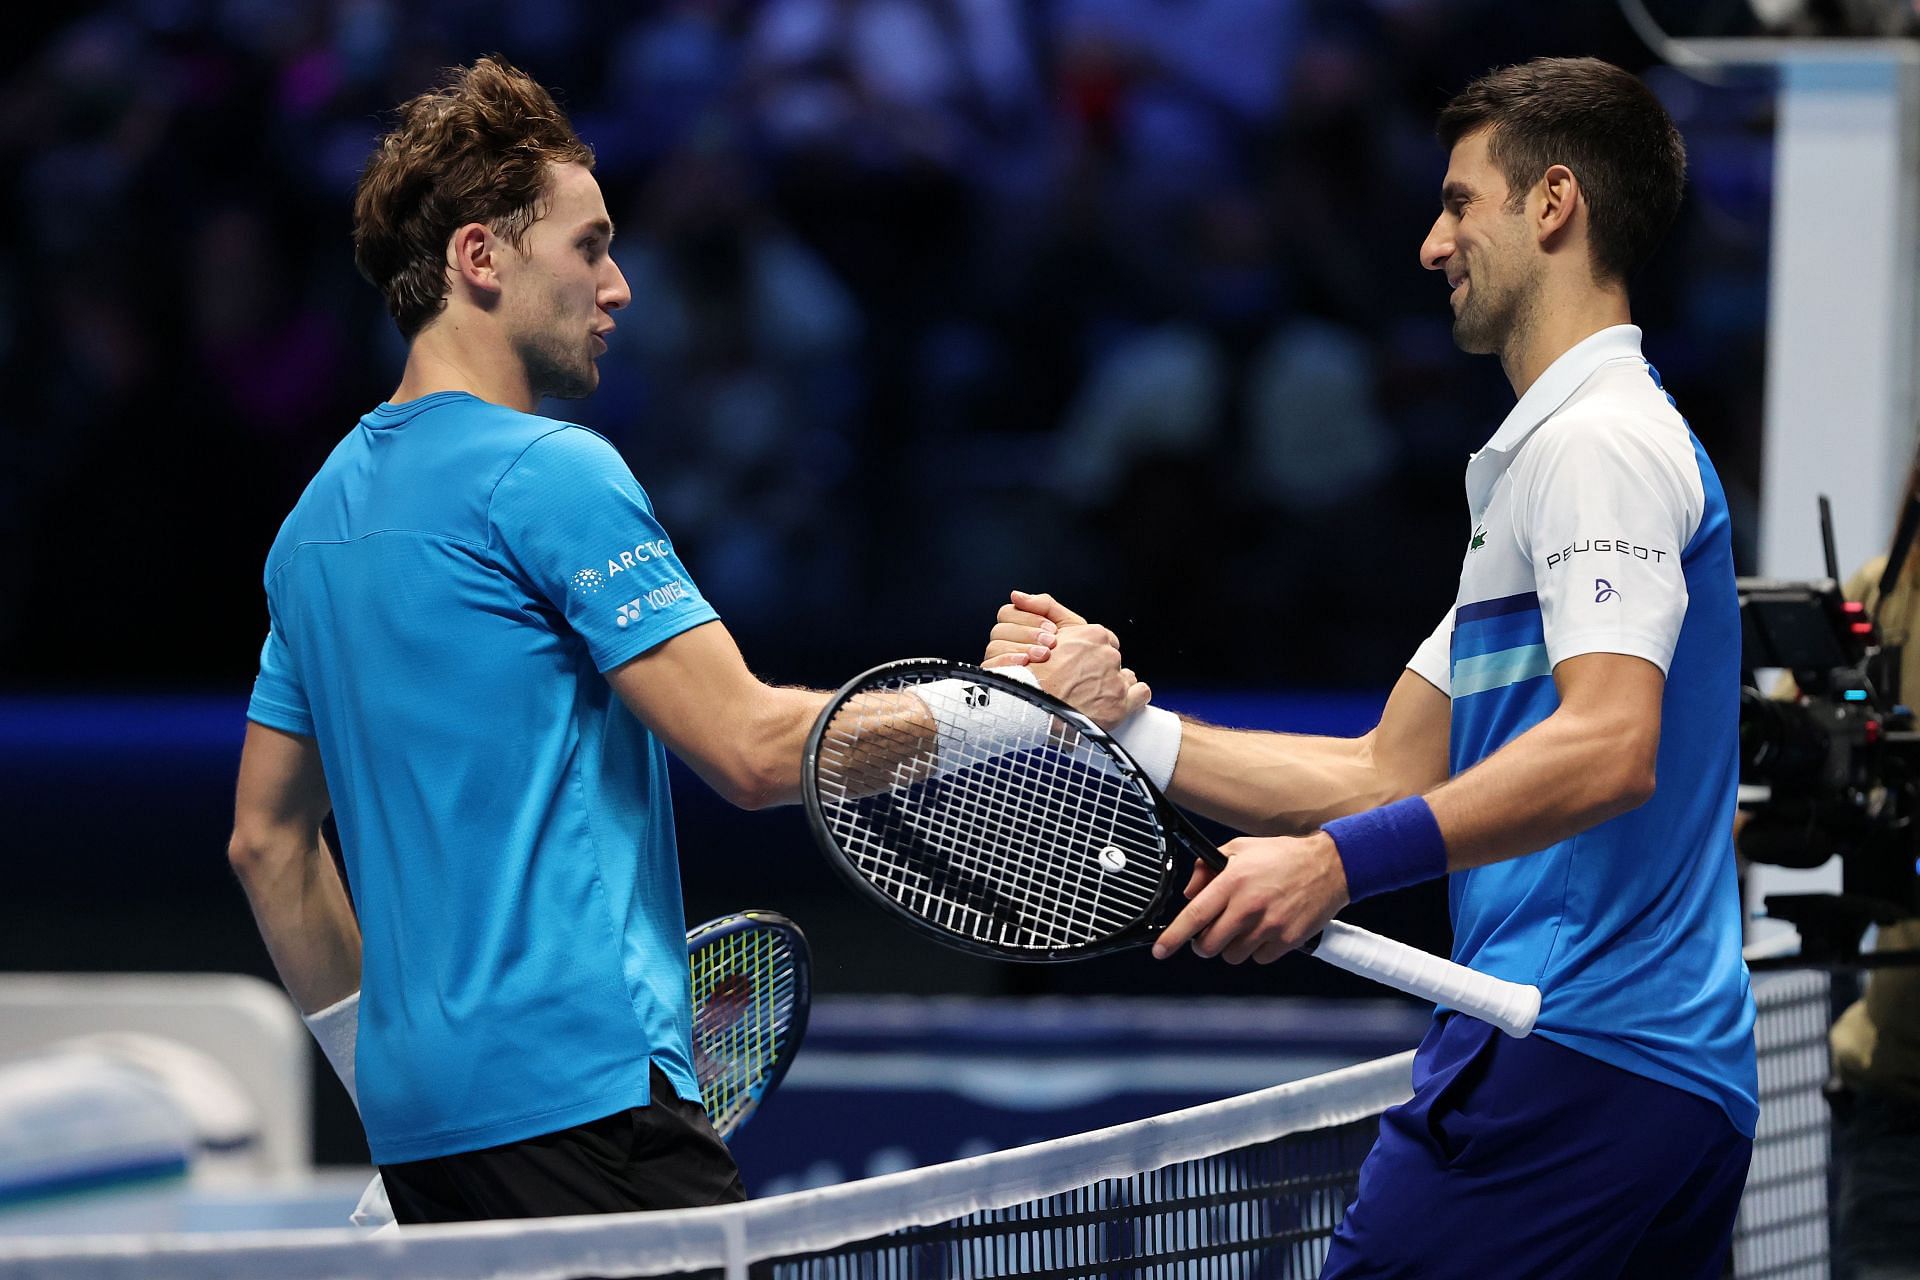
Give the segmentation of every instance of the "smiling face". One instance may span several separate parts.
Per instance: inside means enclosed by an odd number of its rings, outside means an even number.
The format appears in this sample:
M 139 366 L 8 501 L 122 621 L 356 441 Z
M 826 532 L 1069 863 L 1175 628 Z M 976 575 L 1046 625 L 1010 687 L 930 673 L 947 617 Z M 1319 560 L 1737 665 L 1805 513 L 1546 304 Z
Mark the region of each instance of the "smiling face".
M 1483 129 L 1465 136 L 1453 147 L 1442 187 L 1442 209 L 1420 250 L 1422 266 L 1444 272 L 1450 288 L 1454 339 L 1461 350 L 1477 354 L 1496 354 L 1505 351 L 1530 323 L 1545 267 L 1527 225 L 1525 192 L 1517 205 L 1502 173 L 1488 156 L 1488 131 Z
M 526 371 L 529 386 L 536 397 L 581 398 L 591 393 L 598 385 L 597 358 L 607 350 L 605 336 L 615 328 L 611 313 L 631 301 L 627 282 L 609 253 L 613 230 L 598 184 L 584 164 L 550 164 L 551 181 L 542 215 L 527 230 L 517 253 L 508 247 L 501 264 L 503 316 L 511 345 Z

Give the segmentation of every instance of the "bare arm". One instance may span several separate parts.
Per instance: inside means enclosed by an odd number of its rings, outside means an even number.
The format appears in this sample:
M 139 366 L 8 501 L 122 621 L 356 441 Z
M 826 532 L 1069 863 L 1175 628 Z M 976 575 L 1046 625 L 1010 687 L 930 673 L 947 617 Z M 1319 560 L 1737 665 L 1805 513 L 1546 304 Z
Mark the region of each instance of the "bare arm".
M 1547 847 L 1642 804 L 1653 794 L 1664 678 L 1659 668 L 1637 657 L 1598 653 L 1567 659 L 1553 670 L 1561 704 L 1551 715 L 1468 771 L 1426 794 L 1447 848 L 1450 872 L 1513 858 Z M 1320 833 L 1301 838 L 1244 838 L 1225 846 L 1230 865 L 1216 876 L 1197 871 L 1189 892 L 1193 900 L 1155 944 L 1156 954 L 1167 955 L 1191 937 L 1200 955 L 1224 954 L 1230 962 L 1274 959 L 1313 936 L 1348 900 L 1344 870 L 1332 838 Z
M 1521 856 L 1556 843 L 1644 804 L 1653 795 L 1665 677 L 1658 667 L 1638 657 L 1594 652 L 1569 659 L 1553 668 L 1560 705 L 1551 715 L 1482 762 L 1426 796 L 1448 846 L 1448 870 L 1460 870 Z
M 228 851 L 229 861 L 241 882 L 279 977 L 303 1012 L 312 1013 L 336 1003 L 358 990 L 360 978 L 360 932 L 319 826 L 332 809 L 315 741 L 249 722 L 240 765 L 234 828 Z
M 726 800 L 743 808 L 754 809 L 798 801 L 802 756 L 806 735 L 829 696 L 823 692 L 766 685 L 752 674 L 727 629 L 717 621 L 690 628 L 607 673 L 608 681 L 627 707 Z
M 1178 804 L 1245 832 L 1263 835 L 1298 834 L 1316 830 L 1327 821 L 1431 790 L 1447 779 L 1450 699 L 1410 670 L 1395 685 L 1376 729 L 1356 739 L 1230 729 L 1184 719 L 1169 794 Z M 986 652 L 987 664 L 1022 663 L 1069 702 L 1078 655 L 1060 644 L 1084 619 L 1049 596 L 1015 592 L 1013 602 L 1001 609 Z
M 1375 730 L 1353 739 L 1226 729 L 1191 720 L 1183 721 L 1179 754 L 1169 793 L 1178 804 L 1243 831 L 1259 835 L 1301 834 L 1317 829 L 1329 820 L 1433 789 L 1447 778 L 1450 702 L 1446 695 L 1411 671 L 1405 671 L 1395 686 Z
M 830 695 L 816 691 L 768 686 L 752 675 L 729 633 L 717 620 L 687 630 L 607 673 L 609 681 L 627 707 L 720 794 L 734 804 L 751 809 L 798 801 L 804 740 Z M 1112 635 L 1101 627 L 1078 627 L 1060 642 L 1080 675 L 1079 698 L 1102 722 L 1113 722 L 1144 703 L 1150 692 L 1122 671 Z M 930 746 L 934 723 L 919 699 L 881 698 L 861 710 L 867 724 L 884 719 L 898 736 L 875 735 L 862 768 L 870 771 L 873 790 L 889 783 L 888 770 Z

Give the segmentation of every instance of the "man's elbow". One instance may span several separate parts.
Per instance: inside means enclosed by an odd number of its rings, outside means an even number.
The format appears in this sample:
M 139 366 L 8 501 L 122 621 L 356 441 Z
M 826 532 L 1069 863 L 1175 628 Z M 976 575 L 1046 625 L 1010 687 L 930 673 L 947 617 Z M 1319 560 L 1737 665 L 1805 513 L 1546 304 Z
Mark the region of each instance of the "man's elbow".
M 728 802 L 748 811 L 798 802 L 800 796 L 803 740 L 818 708 L 816 697 L 797 691 L 759 686 L 762 695 L 731 736 L 718 770 L 717 789 Z
M 735 807 L 749 811 L 756 811 L 771 807 L 779 803 L 780 797 L 765 781 L 756 777 L 744 776 L 725 780 L 721 788 L 722 798 Z
M 741 755 L 719 780 L 718 790 L 727 802 L 744 810 L 754 811 L 792 802 L 798 797 L 798 761 L 774 759 L 768 752 L 746 752 Z
M 269 876 L 277 860 L 273 843 L 237 828 L 230 837 L 227 848 L 227 856 L 230 869 L 244 884 L 255 883 Z
M 1642 806 L 1653 798 L 1657 785 L 1657 774 L 1650 761 L 1646 766 L 1628 771 L 1620 781 L 1617 798 L 1620 812 L 1629 812 Z
M 1656 752 L 1651 746 L 1644 750 L 1633 750 L 1617 753 L 1612 762 L 1612 767 L 1598 772 L 1596 779 L 1602 783 L 1597 805 L 1607 819 L 1639 808 L 1653 798 L 1657 787 Z

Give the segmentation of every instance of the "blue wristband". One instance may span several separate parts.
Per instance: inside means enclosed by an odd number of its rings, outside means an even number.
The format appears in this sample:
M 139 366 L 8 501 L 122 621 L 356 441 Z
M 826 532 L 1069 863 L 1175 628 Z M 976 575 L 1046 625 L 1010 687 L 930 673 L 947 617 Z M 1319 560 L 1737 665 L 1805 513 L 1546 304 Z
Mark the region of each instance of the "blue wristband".
M 1365 812 L 1341 818 L 1325 824 L 1323 831 L 1332 838 L 1344 867 L 1351 902 L 1448 874 L 1447 851 L 1440 829 L 1425 798 L 1414 796 Z

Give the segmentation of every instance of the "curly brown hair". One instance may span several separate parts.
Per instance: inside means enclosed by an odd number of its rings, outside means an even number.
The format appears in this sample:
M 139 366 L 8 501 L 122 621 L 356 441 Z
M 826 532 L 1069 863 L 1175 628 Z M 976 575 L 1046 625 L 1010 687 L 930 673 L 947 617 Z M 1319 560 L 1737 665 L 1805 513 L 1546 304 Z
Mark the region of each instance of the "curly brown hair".
M 481 58 L 470 67 L 452 68 L 439 86 L 401 104 L 397 125 L 381 138 L 359 181 L 354 203 L 355 262 L 362 274 L 382 291 L 401 334 L 410 340 L 441 313 L 447 301 L 446 252 L 449 236 L 461 226 L 480 222 L 517 247 L 539 215 L 549 187 L 547 163 L 580 163 L 591 169 L 595 160 L 547 89 L 497 55 Z

